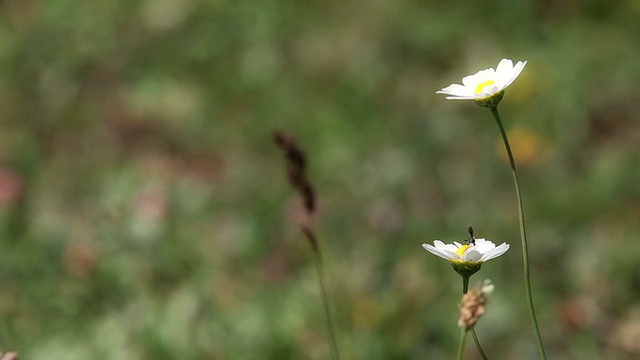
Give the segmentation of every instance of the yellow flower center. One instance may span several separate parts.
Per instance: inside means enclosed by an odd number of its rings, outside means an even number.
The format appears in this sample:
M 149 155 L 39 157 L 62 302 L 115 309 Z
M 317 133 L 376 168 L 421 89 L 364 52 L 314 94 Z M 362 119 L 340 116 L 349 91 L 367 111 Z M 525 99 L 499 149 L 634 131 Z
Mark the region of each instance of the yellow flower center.
M 456 252 L 459 257 L 462 257 L 465 252 L 469 247 L 471 245 L 464 245 L 459 248 L 458 249 Z
M 475 94 L 477 94 L 481 92 L 487 86 L 495 84 L 495 81 L 493 80 L 488 80 L 479 84 L 478 84 L 475 90 Z

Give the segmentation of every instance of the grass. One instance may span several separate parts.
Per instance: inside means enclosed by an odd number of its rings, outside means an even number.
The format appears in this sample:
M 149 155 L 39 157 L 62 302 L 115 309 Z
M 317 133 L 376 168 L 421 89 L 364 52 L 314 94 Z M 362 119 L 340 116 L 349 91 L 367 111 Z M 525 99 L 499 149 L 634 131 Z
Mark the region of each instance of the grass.
M 490 358 L 537 358 L 521 283 L 517 219 L 506 160 L 490 117 L 473 103 L 454 106 L 434 93 L 466 73 L 494 65 L 503 57 L 530 60 L 523 74 L 508 90 L 500 106 L 518 163 L 528 223 L 534 293 L 547 353 L 552 358 L 633 358 L 639 351 L 624 338 L 633 338 L 635 292 L 638 222 L 638 93 L 637 5 L 631 2 L 577 4 L 570 6 L 524 2 L 519 5 L 499 1 L 440 4 L 390 1 L 304 4 L 291 1 L 99 1 L 88 4 L 60 0 L 0 3 L 0 342 L 0 351 L 19 350 L 22 359 L 113 359 L 327 359 L 329 354 L 312 253 L 291 220 L 296 216 L 296 202 L 282 174 L 282 158 L 269 137 L 274 128 L 292 132 L 308 150 L 310 168 L 320 199 L 319 227 L 341 353 L 343 359 L 451 359 L 458 340 L 456 324 L 459 280 L 449 267 L 420 248 L 422 241 L 464 239 L 469 224 L 484 238 L 513 244 L 509 255 L 486 265 L 476 277 L 491 278 L 497 289 L 477 331 Z

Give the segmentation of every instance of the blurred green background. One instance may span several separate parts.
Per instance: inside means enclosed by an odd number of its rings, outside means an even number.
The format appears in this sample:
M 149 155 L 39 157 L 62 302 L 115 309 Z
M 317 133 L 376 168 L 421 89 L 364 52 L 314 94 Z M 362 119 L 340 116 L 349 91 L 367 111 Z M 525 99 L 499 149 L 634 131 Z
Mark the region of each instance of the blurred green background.
M 511 244 L 512 249 L 472 278 L 472 285 L 490 277 L 497 288 L 477 329 L 486 351 L 495 359 L 537 359 L 537 353 L 525 302 L 515 196 L 498 131 L 488 110 L 469 102 L 450 102 L 434 92 L 506 57 L 530 62 L 499 106 L 517 156 L 528 222 L 534 294 L 549 359 L 632 359 L 640 357 L 640 241 L 640 92 L 639 2 L 634 0 L 434 1 L 146 0 L 4 0 L 0 2 L 0 351 L 17 350 L 23 359 L 329 359 L 329 353 L 312 252 L 297 228 L 298 200 L 285 181 L 283 156 L 270 140 L 275 128 L 294 133 L 309 154 L 311 175 L 320 196 L 319 233 L 324 252 L 338 341 L 344 359 L 452 359 L 458 339 L 457 320 L 461 281 L 446 262 L 421 249 L 422 242 L 464 240 L 468 225 L 474 225 L 477 236 Z M 467 359 L 480 358 L 468 342 Z

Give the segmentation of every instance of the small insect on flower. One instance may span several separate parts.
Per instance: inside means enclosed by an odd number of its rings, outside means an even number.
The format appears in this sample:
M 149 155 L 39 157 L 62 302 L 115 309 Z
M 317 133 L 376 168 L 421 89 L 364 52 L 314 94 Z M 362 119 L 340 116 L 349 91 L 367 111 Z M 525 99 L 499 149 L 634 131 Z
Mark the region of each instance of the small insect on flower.
M 475 245 L 474 231 L 472 226 L 469 226 L 468 230 L 470 237 L 468 240 L 469 243 L 473 245 Z

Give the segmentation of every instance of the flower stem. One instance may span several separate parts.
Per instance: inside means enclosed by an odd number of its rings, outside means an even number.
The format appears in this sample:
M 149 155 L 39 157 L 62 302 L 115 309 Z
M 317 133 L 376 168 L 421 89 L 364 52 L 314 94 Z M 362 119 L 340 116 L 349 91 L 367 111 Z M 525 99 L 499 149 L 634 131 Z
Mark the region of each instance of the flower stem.
M 474 342 L 481 356 L 484 360 L 488 360 L 487 356 L 484 351 L 480 343 L 474 328 L 471 328 L 472 336 L 474 340 Z M 463 280 L 463 294 L 466 294 L 468 291 L 468 287 L 470 276 L 462 276 Z M 465 331 L 465 335 L 466 337 L 466 333 Z
M 465 347 L 468 330 L 464 328 L 462 328 L 460 338 L 458 350 L 456 359 L 458 360 L 462 360 L 463 359 L 464 349 Z
M 546 356 L 539 329 L 536 317 L 532 294 L 530 277 L 528 248 L 526 236 L 524 214 L 521 196 L 515 163 L 509 142 L 505 130 L 498 112 L 497 107 L 491 107 L 490 109 L 499 128 L 509 160 L 516 192 L 518 205 L 520 232 L 522 247 L 524 270 L 525 287 L 531 320 L 536 338 L 538 349 L 540 353 L 541 359 L 546 360 Z
M 328 335 L 332 357 L 333 360 L 339 360 L 340 358 L 335 333 L 328 303 L 328 297 L 326 287 L 326 277 L 324 263 L 319 243 L 316 238 L 315 233 L 310 228 L 302 227 L 302 231 L 307 238 L 309 240 L 315 256 L 317 270 L 323 305 L 327 321 Z
M 463 294 L 466 294 L 468 291 L 468 286 L 470 277 L 468 276 L 463 276 L 463 291 L 462 289 Z
M 471 330 L 472 336 L 473 338 L 477 348 L 483 360 L 488 360 L 488 358 L 486 354 L 481 346 L 474 327 L 472 327 Z

